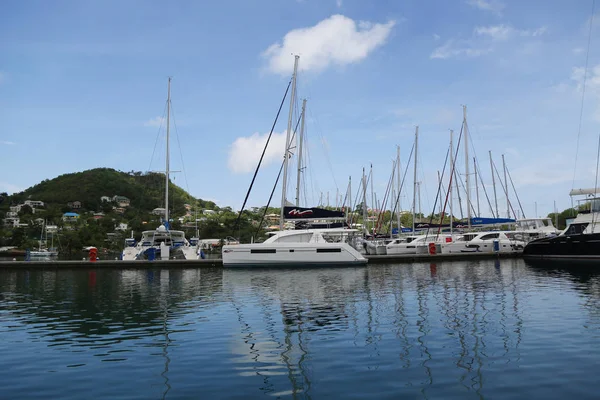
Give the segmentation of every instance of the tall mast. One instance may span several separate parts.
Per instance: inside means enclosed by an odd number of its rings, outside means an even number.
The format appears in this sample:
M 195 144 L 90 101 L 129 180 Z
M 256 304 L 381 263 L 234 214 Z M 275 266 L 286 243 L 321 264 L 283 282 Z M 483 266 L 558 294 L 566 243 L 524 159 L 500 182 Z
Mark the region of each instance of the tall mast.
M 476 186 L 476 192 L 477 212 L 477 217 L 481 217 L 480 208 L 480 199 L 479 194 L 478 177 L 477 164 L 476 159 L 477 158 L 473 157 L 474 170 L 474 174 Z
M 453 130 L 450 130 L 450 161 L 451 169 L 449 185 L 448 189 L 449 193 L 450 201 L 450 233 L 453 234 L 453 207 L 452 184 L 452 177 L 456 175 L 454 175 L 454 158 L 453 135 Z
M 507 206 L 507 218 L 511 218 L 510 211 L 510 204 L 508 188 L 507 173 L 504 155 L 503 153 L 502 156 L 503 168 L 504 172 L 505 190 Z M 537 219 L 537 214 L 536 217 Z
M 305 119 L 306 99 L 303 99 L 302 109 L 301 116 L 301 126 L 300 135 L 298 141 L 298 162 L 297 160 L 298 167 L 297 174 L 296 195 L 296 207 L 300 207 L 300 191 L 302 167 L 302 157 L 303 143 L 304 133 Z
M 397 146 L 397 166 L 396 164 L 397 172 L 397 183 L 396 204 L 395 208 L 397 209 L 397 219 L 398 233 L 400 233 L 401 229 L 401 218 L 400 213 L 401 209 L 400 205 L 401 191 L 401 181 L 400 152 L 400 146 Z
M 376 207 L 377 209 L 376 198 L 374 193 L 373 182 L 374 180 L 372 162 L 370 165 L 370 186 L 372 202 L 372 211 L 374 214 Z M 375 225 L 375 218 L 373 218 L 372 223 L 372 233 L 374 233 Z
M 166 180 L 165 187 L 165 216 L 166 226 L 169 227 L 169 186 L 170 164 L 169 136 L 170 134 L 170 110 L 171 98 L 170 94 L 171 82 L 171 76 L 168 79 L 168 90 L 167 109 L 166 144 L 166 163 L 165 176 Z
M 463 127 L 464 131 L 465 161 L 466 189 L 466 194 L 467 198 L 466 200 L 467 208 L 468 228 L 471 229 L 471 202 L 470 189 L 469 156 L 469 143 L 468 138 L 467 115 L 467 109 L 465 105 L 463 105 Z
M 497 194 L 496 187 L 494 169 L 491 151 L 489 151 L 490 165 L 492 177 L 493 188 L 495 204 L 496 212 L 496 218 L 500 218 L 498 206 Z
M 367 223 L 367 218 L 368 214 L 367 213 L 366 192 L 366 182 L 365 169 L 363 166 L 363 174 L 362 178 L 363 182 L 362 184 L 363 188 L 363 205 L 362 209 L 363 213 L 363 227 L 365 230 L 365 232 L 368 232 Z
M 282 196 L 280 214 L 280 230 L 283 230 L 284 224 L 284 209 L 286 202 L 286 195 L 287 177 L 289 152 L 290 142 L 292 127 L 293 109 L 295 100 L 296 90 L 296 81 L 298 64 L 299 56 L 295 54 L 295 59 L 292 80 L 292 87 L 289 113 L 287 130 L 286 135 L 284 158 L 284 164 L 282 186 Z
M 412 228 L 412 233 L 415 234 L 415 218 L 416 206 L 417 184 L 417 162 L 418 156 L 417 158 L 418 152 L 418 126 L 416 126 L 415 133 L 415 144 L 414 151 L 415 149 L 414 155 L 415 153 L 414 162 L 414 167 L 413 190 L 413 199 Z
M 346 219 L 348 219 L 348 215 L 352 214 L 353 216 L 352 197 L 352 193 L 351 176 L 349 176 L 348 193 L 348 201 L 347 210 L 349 210 L 350 211 L 346 213 Z

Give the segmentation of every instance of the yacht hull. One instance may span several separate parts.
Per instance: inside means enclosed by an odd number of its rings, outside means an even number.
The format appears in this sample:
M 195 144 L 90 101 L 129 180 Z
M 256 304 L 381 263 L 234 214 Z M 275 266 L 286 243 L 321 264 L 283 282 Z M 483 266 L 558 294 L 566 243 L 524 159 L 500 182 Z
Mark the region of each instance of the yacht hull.
M 552 237 L 535 240 L 527 244 L 523 252 L 523 256 L 529 258 L 541 258 L 571 260 L 600 260 L 600 233 L 592 233 L 590 234 L 577 234 Z
M 303 266 L 339 266 L 364 265 L 368 262 L 361 254 L 346 243 L 280 243 L 276 245 L 268 243 L 250 244 L 229 245 L 223 246 L 223 267 L 269 267 L 278 266 L 282 267 Z

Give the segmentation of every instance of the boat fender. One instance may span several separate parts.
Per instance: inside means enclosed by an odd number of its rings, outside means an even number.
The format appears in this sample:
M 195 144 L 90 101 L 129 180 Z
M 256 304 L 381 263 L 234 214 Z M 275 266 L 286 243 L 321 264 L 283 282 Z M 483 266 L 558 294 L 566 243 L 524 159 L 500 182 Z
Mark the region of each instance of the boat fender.
M 436 244 L 434 242 L 430 242 L 428 245 L 429 254 L 431 255 L 435 255 L 436 253 Z

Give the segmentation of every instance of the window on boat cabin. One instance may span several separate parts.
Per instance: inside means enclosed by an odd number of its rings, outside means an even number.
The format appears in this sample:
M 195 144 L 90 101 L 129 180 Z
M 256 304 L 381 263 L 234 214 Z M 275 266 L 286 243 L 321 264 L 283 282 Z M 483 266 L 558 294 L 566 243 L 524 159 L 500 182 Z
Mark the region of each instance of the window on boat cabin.
M 588 223 L 579 223 L 577 224 L 571 224 L 568 229 L 565 233 L 566 235 L 581 234 L 584 232 L 588 225 Z
M 341 248 L 317 248 L 316 251 L 318 253 L 341 253 Z
M 499 233 L 492 233 L 490 234 L 484 235 L 479 239 L 483 240 L 487 240 L 500 238 L 499 237 Z
M 282 243 L 309 243 L 313 235 L 313 233 L 304 233 L 300 234 L 297 234 L 287 235 L 279 237 L 275 240 L 275 242 Z

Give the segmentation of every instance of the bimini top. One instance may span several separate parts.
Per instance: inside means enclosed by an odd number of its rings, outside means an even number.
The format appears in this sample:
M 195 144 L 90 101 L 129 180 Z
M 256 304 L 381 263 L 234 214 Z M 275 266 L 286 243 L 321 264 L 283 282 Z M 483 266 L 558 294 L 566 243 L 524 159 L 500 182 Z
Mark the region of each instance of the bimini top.
M 570 196 L 587 195 L 600 195 L 600 188 L 589 188 L 587 189 L 572 189 L 569 194 Z

